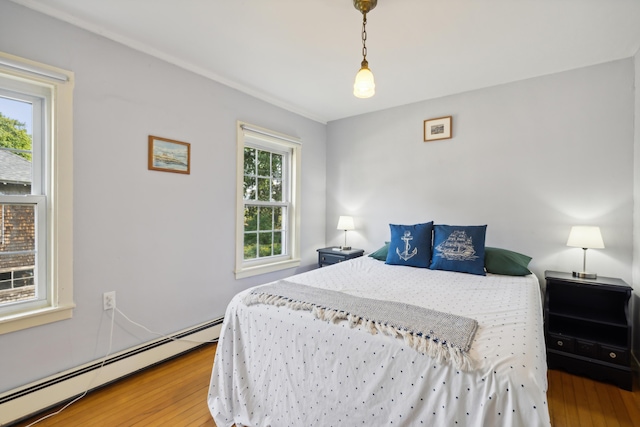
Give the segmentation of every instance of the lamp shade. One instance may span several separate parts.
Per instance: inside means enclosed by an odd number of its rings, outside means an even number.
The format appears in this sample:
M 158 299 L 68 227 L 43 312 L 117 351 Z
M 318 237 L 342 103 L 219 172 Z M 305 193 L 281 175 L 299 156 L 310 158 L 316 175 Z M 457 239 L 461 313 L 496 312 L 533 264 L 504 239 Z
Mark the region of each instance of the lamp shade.
M 354 88 L 354 95 L 359 98 L 367 98 L 372 97 L 375 93 L 375 86 L 374 77 L 372 73 L 369 68 L 364 64 L 357 74 L 355 79 Z
M 567 246 L 585 248 L 605 248 L 599 226 L 572 226 L 567 243 Z
M 338 230 L 355 230 L 353 217 L 349 216 L 340 216 L 339 219 L 337 227 Z

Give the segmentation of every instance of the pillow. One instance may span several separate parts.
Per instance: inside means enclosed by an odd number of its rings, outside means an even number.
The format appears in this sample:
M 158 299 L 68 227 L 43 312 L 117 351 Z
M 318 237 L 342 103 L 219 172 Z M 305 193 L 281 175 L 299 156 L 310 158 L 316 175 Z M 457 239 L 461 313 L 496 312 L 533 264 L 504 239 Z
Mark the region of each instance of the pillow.
M 532 258 L 526 255 L 504 249 L 491 247 L 485 247 L 485 268 L 488 273 L 503 275 L 519 276 L 523 276 L 531 274 L 531 272 L 527 267 Z
M 479 275 L 485 275 L 484 264 L 485 258 L 484 254 L 485 246 L 486 225 L 478 226 L 464 226 L 434 225 L 433 253 L 433 258 L 431 262 L 430 269 L 437 270 L 443 270 L 474 274 Z
M 385 242 L 385 245 L 377 250 L 369 254 L 368 256 L 381 261 L 386 261 L 386 260 L 388 253 L 390 242 Z
M 411 225 L 400 225 L 390 224 L 391 238 L 388 253 L 386 259 L 386 264 L 411 266 L 416 267 L 428 268 L 431 256 L 431 240 L 432 236 L 433 222 Z

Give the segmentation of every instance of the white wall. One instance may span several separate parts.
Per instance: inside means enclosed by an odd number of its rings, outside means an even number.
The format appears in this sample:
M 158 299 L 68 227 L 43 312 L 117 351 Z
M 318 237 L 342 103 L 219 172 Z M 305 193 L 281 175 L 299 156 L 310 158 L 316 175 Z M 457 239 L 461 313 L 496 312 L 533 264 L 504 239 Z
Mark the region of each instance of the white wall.
M 433 220 L 437 223 L 458 224 L 488 224 L 487 245 L 512 249 L 533 256 L 531 267 L 542 281 L 546 269 L 568 271 L 582 268 L 582 250 L 565 246 L 571 225 L 592 224 L 601 226 L 606 249 L 588 251 L 587 267 L 603 276 L 620 277 L 631 284 L 632 241 L 634 117 L 633 60 L 628 59 L 422 102 L 328 123 L 327 188 L 327 243 L 340 244 L 343 234 L 335 229 L 339 214 L 354 214 L 357 230 L 349 233 L 349 244 L 370 251 L 378 249 L 389 236 L 388 223 L 412 223 Z M 453 139 L 423 143 L 423 119 L 453 115 Z M 379 82 L 379 91 L 393 90 L 393 82 Z
M 0 51 L 74 71 L 76 79 L 74 105 L 74 260 L 75 308 L 73 319 L 0 336 L 0 392 L 104 356 L 107 349 L 109 318 L 102 310 L 102 292 L 116 290 L 118 307 L 136 321 L 164 334 L 176 331 L 222 316 L 231 297 L 242 289 L 313 267 L 318 259 L 315 250 L 325 243 L 325 183 L 326 127 L 106 39 L 4 0 L 0 0 Z M 236 120 L 241 120 L 302 138 L 302 263 L 301 268 L 238 281 L 234 280 Z M 147 138 L 150 134 L 192 143 L 191 175 L 147 171 Z M 118 351 L 156 338 L 118 319 L 112 349 Z

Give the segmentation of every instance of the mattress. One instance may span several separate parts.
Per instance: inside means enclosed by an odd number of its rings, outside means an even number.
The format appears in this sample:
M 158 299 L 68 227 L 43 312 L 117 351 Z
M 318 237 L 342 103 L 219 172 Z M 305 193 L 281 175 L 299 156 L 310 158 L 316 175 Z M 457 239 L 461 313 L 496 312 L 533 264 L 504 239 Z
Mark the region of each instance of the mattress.
M 330 323 L 316 318 L 310 312 L 263 304 L 247 306 L 241 301 L 249 290 L 237 294 L 227 307 L 214 362 L 207 403 L 217 426 L 344 426 L 348 425 L 443 426 L 551 426 L 546 398 L 547 374 L 540 289 L 537 276 L 475 275 L 384 264 L 367 256 L 286 278 L 290 282 L 334 290 L 356 296 L 402 302 L 475 319 L 479 324 L 469 354 L 474 362 L 474 369 L 466 373 L 445 362 L 441 363 L 407 346 L 403 340 L 383 334 L 373 335 L 362 327 L 351 328 L 346 322 Z

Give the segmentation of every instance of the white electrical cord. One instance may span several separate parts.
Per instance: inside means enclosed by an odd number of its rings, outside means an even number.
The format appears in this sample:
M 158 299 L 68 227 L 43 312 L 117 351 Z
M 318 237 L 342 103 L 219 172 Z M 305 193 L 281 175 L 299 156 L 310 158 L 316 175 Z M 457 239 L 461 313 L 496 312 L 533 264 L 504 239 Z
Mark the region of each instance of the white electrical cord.
M 70 406 L 86 396 L 92 385 L 94 381 L 104 366 L 108 357 L 110 356 L 112 348 L 115 314 L 115 313 L 112 309 L 111 311 L 110 334 L 109 339 L 109 343 L 108 350 L 101 363 L 99 368 L 95 372 L 88 384 L 87 387 L 83 393 L 65 405 L 57 411 L 49 414 L 37 420 L 26 426 L 26 427 L 30 427 L 46 419 L 59 414 Z
M 30 427 L 50 417 L 57 415 L 79 400 L 86 396 L 96 378 L 101 371 L 108 358 L 111 354 L 112 348 L 115 316 L 115 312 L 119 313 L 122 316 L 129 322 L 139 327 L 152 334 L 176 341 L 182 341 L 198 343 L 212 343 L 217 341 L 217 339 L 204 341 L 191 340 L 182 338 L 174 338 L 158 332 L 153 331 L 142 325 L 130 319 L 129 317 L 116 307 L 111 308 L 111 318 L 109 342 L 108 350 L 101 363 L 99 368 L 95 371 L 94 375 L 89 382 L 85 391 L 79 396 L 68 403 L 60 409 L 37 420 L 26 426 L 26 427 Z
M 152 334 L 168 339 L 175 341 L 181 341 L 197 343 L 212 343 L 217 342 L 217 339 L 203 341 L 186 339 L 184 338 L 176 338 L 157 332 L 153 331 L 149 329 L 143 325 L 136 322 L 130 319 L 129 317 L 116 307 L 114 307 L 114 310 L 124 317 L 126 320 Z

